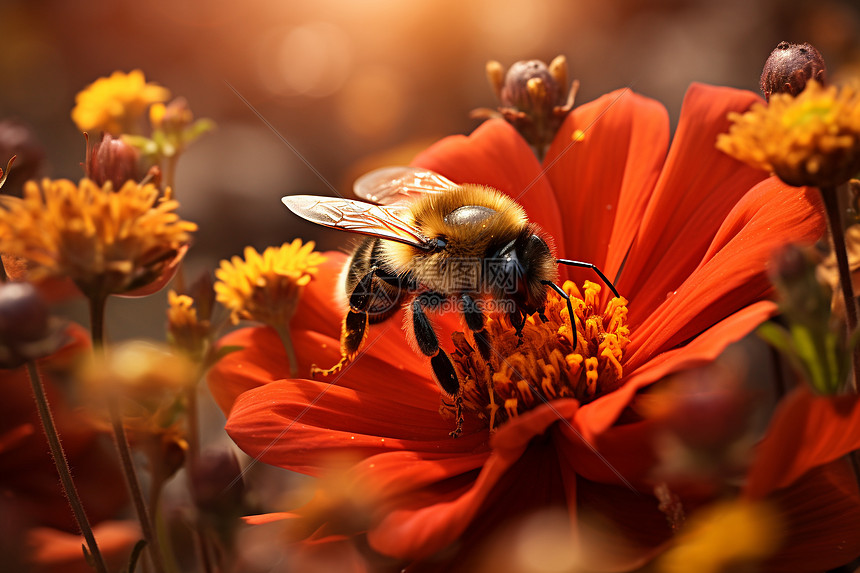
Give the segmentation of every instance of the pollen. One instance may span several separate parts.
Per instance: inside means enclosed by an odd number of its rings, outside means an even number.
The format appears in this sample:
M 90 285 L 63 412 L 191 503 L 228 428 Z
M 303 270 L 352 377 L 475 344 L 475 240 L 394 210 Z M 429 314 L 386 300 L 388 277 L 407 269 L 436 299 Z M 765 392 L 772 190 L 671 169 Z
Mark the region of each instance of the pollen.
M 520 338 L 507 316 L 495 315 L 487 319 L 486 327 L 494 350 L 488 362 L 482 359 L 473 340 L 461 331 L 452 336 L 455 348 L 452 357 L 460 381 L 461 393 L 454 405 L 443 399 L 440 413 L 446 418 L 457 418 L 461 410 L 463 418 L 472 418 L 484 424 L 492 431 L 510 419 L 551 400 L 570 397 L 584 404 L 620 387 L 623 373 L 624 351 L 629 343 L 626 299 L 619 297 L 603 302 L 600 285 L 586 280 L 581 290 L 569 280 L 562 287 L 570 297 L 576 324 L 576 342 L 574 346 L 570 319 L 565 301 L 554 292 L 549 292 L 545 312 L 546 322 L 537 314 L 527 317 Z
M 834 186 L 845 182 L 860 169 L 860 83 L 856 82 L 839 88 L 835 86 L 823 87 L 812 79 L 797 97 L 787 94 L 773 94 L 768 105 L 756 104 L 745 114 L 733 113 L 728 116 L 733 123 L 728 133 L 720 135 L 716 145 L 722 151 L 753 166 L 773 172 L 789 185 L 800 186 Z

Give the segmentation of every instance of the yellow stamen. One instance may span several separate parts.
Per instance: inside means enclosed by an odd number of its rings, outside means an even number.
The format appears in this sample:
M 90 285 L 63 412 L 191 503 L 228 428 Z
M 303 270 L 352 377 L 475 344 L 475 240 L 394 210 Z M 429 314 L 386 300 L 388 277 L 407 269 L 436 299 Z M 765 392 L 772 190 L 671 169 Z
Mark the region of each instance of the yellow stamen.
M 629 342 L 626 300 L 620 297 L 601 302 L 601 285 L 586 281 L 581 290 L 571 282 L 566 282 L 562 287 L 570 296 L 577 324 L 577 344 L 573 348 L 570 318 L 565 301 L 553 292 L 549 292 L 545 313 L 548 321 L 544 322 L 532 316 L 527 317 L 520 341 L 506 316 L 493 316 L 487 319 L 486 327 L 495 350 L 488 364 L 460 332 L 453 335 L 456 351 L 451 355 L 461 383 L 462 409 L 464 414 L 484 421 L 492 430 L 509 419 L 548 400 L 570 397 L 584 403 L 619 387 L 623 373 L 624 351 Z M 447 399 L 440 408 L 446 417 L 455 415 Z M 503 410 L 496 404 L 504 404 Z
M 839 88 L 835 86 L 825 87 L 811 79 L 803 91 L 795 97 L 788 94 L 773 94 L 768 105 L 756 104 L 745 114 L 733 113 L 728 116 L 733 123 L 728 133 L 719 135 L 716 146 L 728 154 L 755 167 L 774 172 L 789 185 L 834 186 L 845 182 L 860 169 L 860 81 Z

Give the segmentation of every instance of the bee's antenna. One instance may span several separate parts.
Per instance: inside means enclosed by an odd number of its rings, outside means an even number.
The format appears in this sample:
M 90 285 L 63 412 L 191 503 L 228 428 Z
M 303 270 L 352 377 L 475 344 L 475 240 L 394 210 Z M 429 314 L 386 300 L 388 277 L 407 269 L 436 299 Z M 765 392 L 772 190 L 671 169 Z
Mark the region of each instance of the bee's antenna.
M 559 294 L 564 299 L 565 299 L 570 318 L 572 333 L 572 344 L 574 349 L 577 347 L 577 331 L 575 318 L 570 297 L 563 289 L 563 288 L 551 281 L 547 280 L 542 280 L 541 283 L 551 288 Z
M 613 284 L 597 266 L 591 263 L 584 262 L 565 259 L 558 259 L 556 263 L 576 267 L 593 269 L 595 272 L 612 291 L 616 298 L 621 297 Z

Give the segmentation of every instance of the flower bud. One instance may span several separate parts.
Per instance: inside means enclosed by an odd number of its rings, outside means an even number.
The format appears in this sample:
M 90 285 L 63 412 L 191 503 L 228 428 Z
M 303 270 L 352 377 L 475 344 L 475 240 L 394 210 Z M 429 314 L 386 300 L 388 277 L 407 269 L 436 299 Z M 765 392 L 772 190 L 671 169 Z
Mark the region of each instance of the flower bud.
M 563 97 L 562 88 L 557 83 L 544 62 L 538 60 L 518 61 L 510 67 L 506 75 L 504 84 L 501 91 L 501 103 L 503 107 L 510 107 L 531 115 L 550 115 L 554 106 L 563 104 Z
M 817 316 L 826 316 L 830 305 L 829 298 L 829 293 L 825 292 L 816 277 L 816 266 L 815 253 L 810 249 L 805 249 L 797 245 L 790 244 L 784 246 L 773 254 L 769 268 L 769 275 L 779 295 L 780 305 L 783 311 L 797 318 L 812 319 Z
M 31 342 L 42 337 L 47 333 L 49 324 L 49 313 L 46 305 L 39 295 L 37 290 L 31 283 L 7 283 L 0 287 L 0 338 L 5 343 L 15 340 L 26 342 Z
M 521 135 L 530 143 L 541 159 L 565 118 L 573 107 L 573 101 L 579 84 L 575 80 L 569 90 L 567 86 L 567 65 L 564 56 L 558 56 L 548 65 L 539 60 L 519 61 L 512 65 L 504 76 L 502 66 L 498 62 L 492 61 L 487 64 L 486 70 L 489 81 L 500 102 L 498 110 L 480 109 L 472 111 L 472 117 L 502 117 L 518 130 Z
M 114 190 L 120 189 L 126 181 L 131 180 L 135 181 L 139 180 L 138 169 L 138 151 L 121 138 L 114 137 L 105 132 L 102 139 L 88 150 L 86 165 L 87 177 L 95 182 L 99 186 L 103 186 L 106 182 L 111 181 Z
M 0 168 L 5 168 L 6 161 L 12 156 L 16 156 L 15 168 L 7 173 L 7 178 L 3 187 L 3 193 L 8 195 L 21 196 L 23 186 L 25 181 L 38 178 L 44 170 L 46 155 L 45 149 L 30 126 L 19 121 L 13 120 L 0 121 Z
M 65 337 L 57 321 L 51 319 L 47 306 L 34 286 L 29 283 L 10 282 L 0 285 L 0 368 L 14 368 L 28 361 L 46 356 L 57 350 L 65 341 Z
M 760 81 L 760 88 L 768 102 L 773 93 L 786 93 L 795 96 L 803 90 L 811 78 L 823 85 L 826 83 L 826 68 L 823 58 L 816 48 L 807 43 L 801 44 L 793 44 L 783 41 L 772 51 L 764 66 Z
M 168 104 L 156 103 L 150 109 L 150 121 L 153 128 L 162 130 L 168 133 L 179 134 L 193 122 L 193 114 L 185 98 L 181 97 L 177 97 Z
M 242 508 L 242 503 L 245 490 L 241 469 L 234 453 L 227 449 L 220 450 L 211 449 L 203 452 L 197 459 L 193 460 L 190 470 L 190 477 L 194 499 L 198 508 L 207 513 L 225 516 L 238 515 Z

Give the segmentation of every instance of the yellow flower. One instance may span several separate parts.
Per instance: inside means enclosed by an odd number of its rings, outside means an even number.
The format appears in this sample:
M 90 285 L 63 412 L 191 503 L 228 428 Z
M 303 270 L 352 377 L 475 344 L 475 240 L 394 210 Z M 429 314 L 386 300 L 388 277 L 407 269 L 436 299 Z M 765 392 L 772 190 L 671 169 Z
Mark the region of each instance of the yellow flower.
M 812 79 L 797 97 L 786 94 L 773 94 L 768 105 L 756 104 L 745 114 L 731 113 L 728 118 L 734 122 L 728 133 L 718 136 L 717 147 L 728 154 L 753 166 L 775 172 L 781 179 L 790 185 L 827 187 L 842 184 L 860 170 L 860 82 L 839 88 L 832 86 L 825 88 Z
M 776 514 L 770 507 L 759 503 L 738 501 L 720 503 L 705 509 L 691 519 L 676 538 L 676 545 L 665 553 L 658 562 L 657 570 L 663 573 L 680 573 L 690 571 L 702 573 L 715 573 L 744 570 L 770 556 L 778 549 L 782 535 Z
M 241 319 L 253 320 L 267 324 L 277 331 L 287 354 L 291 377 L 297 377 L 297 361 L 289 333 L 288 324 L 295 313 L 301 292 L 317 272 L 325 257 L 314 250 L 313 240 L 303 245 L 301 239 L 295 239 L 291 244 L 284 243 L 280 248 L 270 246 L 261 254 L 251 247 L 246 247 L 244 260 L 235 255 L 230 261 L 224 260 L 216 271 L 217 281 L 214 286 L 217 300 L 230 310 L 232 319 L 235 324 Z
M 292 243 L 268 248 L 261 254 L 251 247 L 246 247 L 244 260 L 235 255 L 230 261 L 224 260 L 216 271 L 217 281 L 214 286 L 217 300 L 231 311 L 231 318 L 235 324 L 241 319 L 260 321 L 274 327 L 281 327 L 287 324 L 294 314 L 301 290 L 314 276 L 325 257 L 317 252 L 313 252 L 314 242 L 309 242 L 303 245 L 301 239 L 295 239 Z
M 168 339 L 173 347 L 181 350 L 194 359 L 200 361 L 203 357 L 209 344 L 210 326 L 210 320 L 198 318 L 197 309 L 193 307 L 194 301 L 190 296 L 177 294 L 174 290 L 169 290 L 168 295 Z
M 71 278 L 82 292 L 91 298 L 126 293 L 153 283 L 174 268 L 187 248 L 191 233 L 197 229 L 195 224 L 181 219 L 175 212 L 178 202 L 167 198 L 160 200 L 158 188 L 152 184 L 142 185 L 130 180 L 119 190 L 114 192 L 109 182 L 101 188 L 89 179 L 83 179 L 78 186 L 68 180 L 52 180 L 44 179 L 40 187 L 34 182 L 27 182 L 23 199 L 6 198 L 0 211 L 0 252 L 29 260 L 35 264 L 31 278 L 38 279 L 44 276 L 65 276 Z
M 81 131 L 106 131 L 117 136 L 123 133 L 135 133 L 135 124 L 144 115 L 151 104 L 165 101 L 171 96 L 168 89 L 153 83 L 146 83 L 142 70 L 134 70 L 127 74 L 117 71 L 107 78 L 101 77 L 76 95 L 76 105 L 71 114 L 73 120 Z

